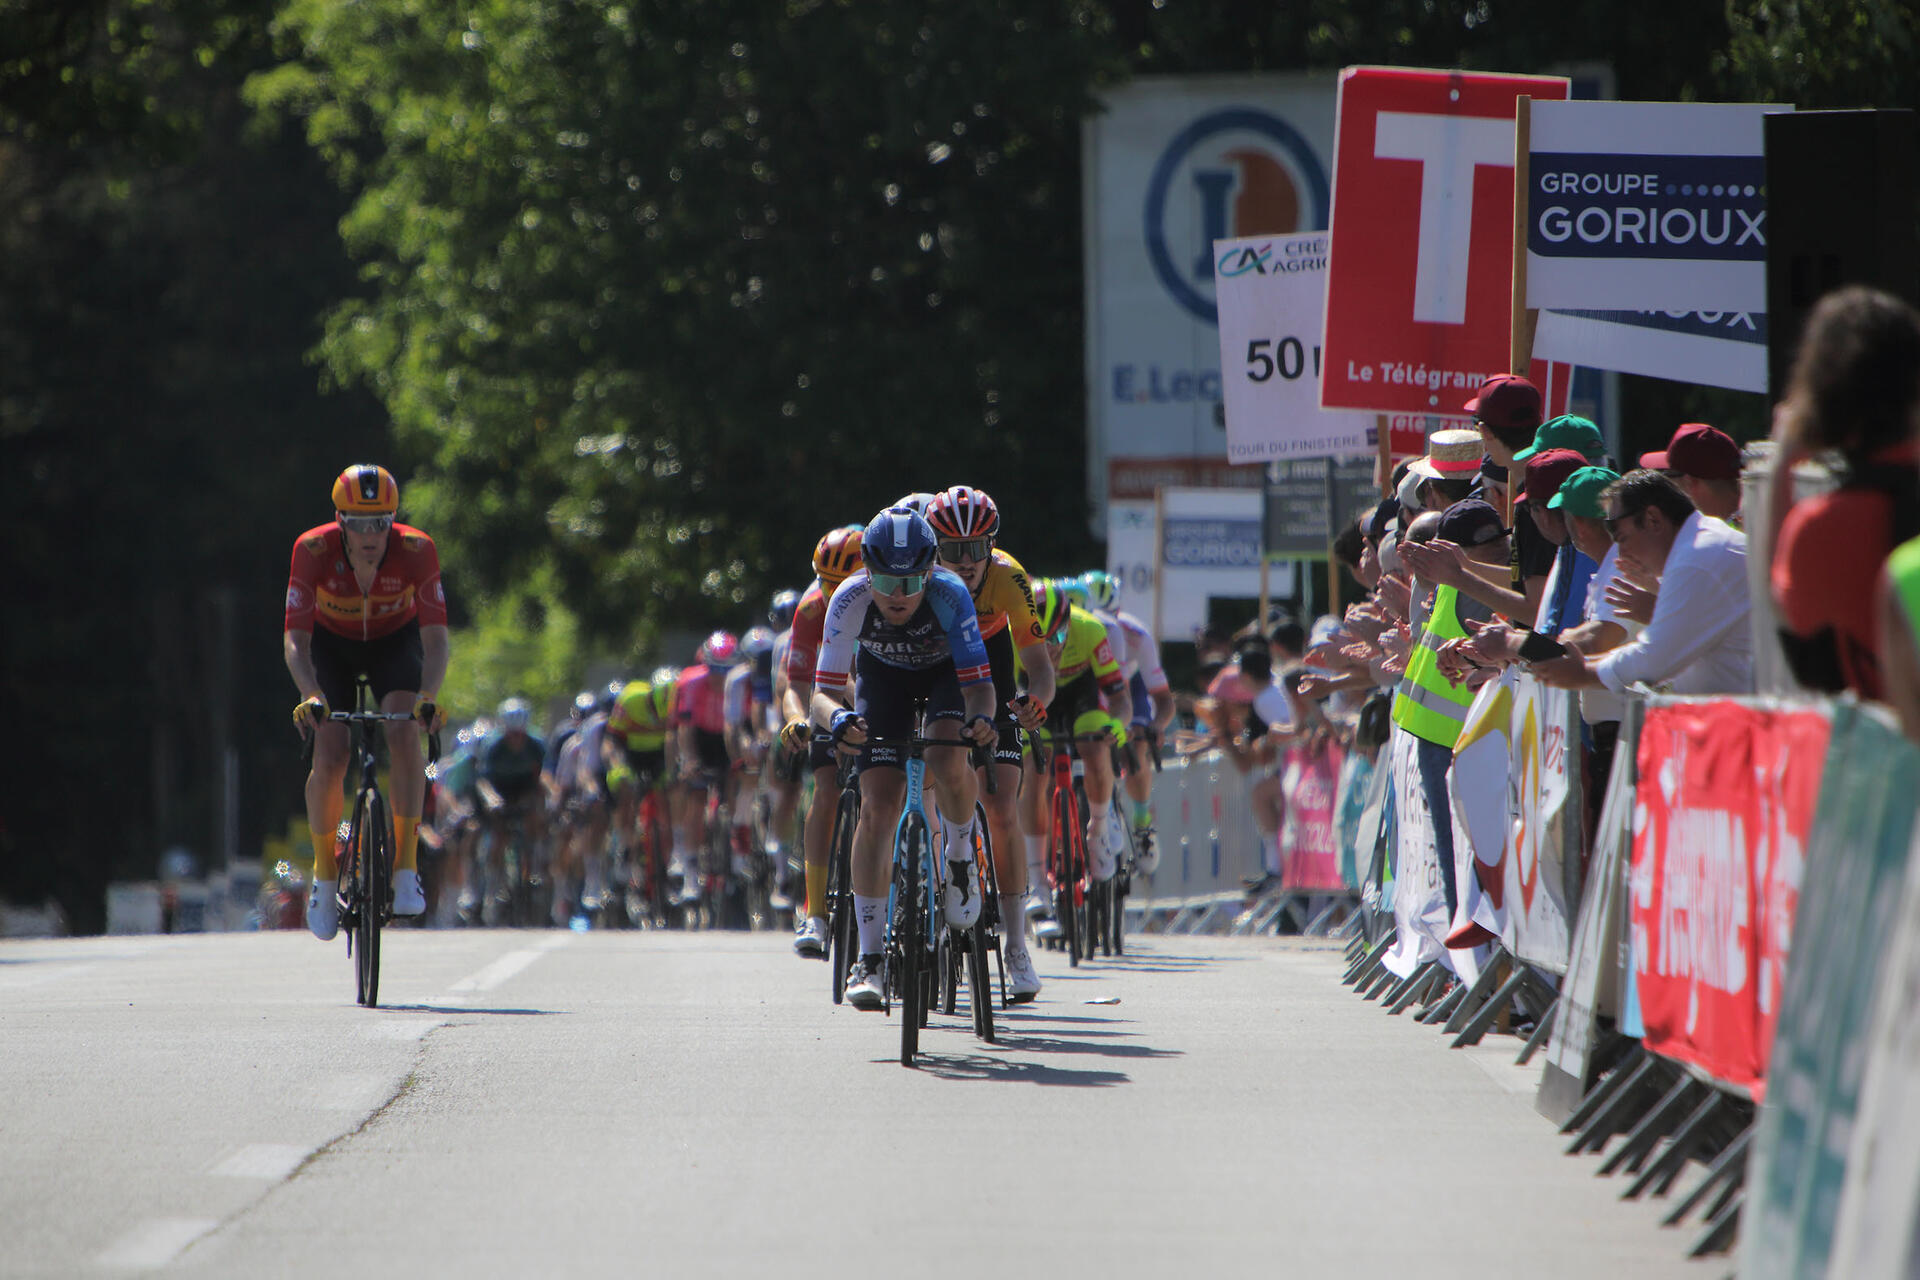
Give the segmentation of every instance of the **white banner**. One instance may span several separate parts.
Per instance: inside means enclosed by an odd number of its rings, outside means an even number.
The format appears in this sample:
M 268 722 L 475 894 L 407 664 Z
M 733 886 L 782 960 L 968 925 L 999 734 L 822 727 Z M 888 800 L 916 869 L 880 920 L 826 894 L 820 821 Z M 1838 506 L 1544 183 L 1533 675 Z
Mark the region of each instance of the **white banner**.
M 1160 490 L 1156 538 L 1157 568 L 1154 576 L 1157 589 L 1152 616 L 1135 613 L 1151 623 L 1157 639 L 1192 642 L 1195 629 L 1206 623 L 1210 598 L 1257 600 L 1260 594 L 1261 523 L 1263 494 L 1260 490 L 1174 487 Z M 1270 566 L 1268 588 L 1272 596 L 1290 595 L 1295 591 L 1294 564 L 1286 563 Z
M 1569 101 L 1532 103 L 1527 200 L 1527 307 L 1541 309 L 1765 311 L 1766 206 L 1763 116 L 1792 108 L 1781 105 Z
M 1106 93 L 1083 125 L 1084 262 L 1088 407 L 1087 480 L 1095 533 L 1101 537 L 1113 478 L 1150 459 L 1179 460 L 1190 477 L 1173 483 L 1197 483 L 1211 461 L 1226 466 L 1212 254 L 1215 239 L 1309 231 L 1328 227 L 1336 82 L 1332 72 L 1139 78 Z
M 1394 875 L 1394 913 L 1398 934 L 1396 944 L 1383 958 L 1383 965 L 1402 979 L 1409 977 L 1425 962 L 1452 958 L 1443 943 L 1451 927 L 1441 876 L 1432 816 L 1420 780 L 1418 761 L 1419 739 L 1396 724 L 1392 729 L 1387 748 L 1397 822 Z
M 1536 358 L 1551 361 L 1574 361 L 1585 367 L 1663 378 L 1692 384 L 1763 393 L 1767 391 L 1766 316 L 1760 312 L 1542 311 L 1538 319 L 1533 350 Z
M 1324 231 L 1303 234 L 1218 240 L 1214 244 L 1215 285 L 1229 461 L 1239 463 L 1303 457 L 1335 457 L 1369 453 L 1368 429 L 1374 425 L 1374 415 L 1320 409 L 1321 362 L 1329 236 Z
M 1541 686 L 1531 675 L 1521 674 L 1514 682 L 1511 725 L 1512 761 L 1509 773 L 1513 817 L 1509 859 L 1505 866 L 1506 946 L 1519 959 L 1560 974 L 1568 969 L 1570 951 L 1570 916 L 1579 908 L 1568 902 L 1569 866 L 1577 867 L 1585 828 L 1575 766 L 1580 748 L 1573 692 Z

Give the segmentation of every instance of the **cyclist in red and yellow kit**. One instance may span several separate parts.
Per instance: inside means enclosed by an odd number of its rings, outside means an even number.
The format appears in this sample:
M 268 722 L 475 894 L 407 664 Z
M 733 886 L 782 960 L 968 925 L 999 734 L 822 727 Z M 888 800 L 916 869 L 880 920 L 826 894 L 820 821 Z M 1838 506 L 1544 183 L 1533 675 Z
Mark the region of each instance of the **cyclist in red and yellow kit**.
M 342 472 L 332 487 L 336 521 L 307 530 L 294 543 L 286 601 L 283 642 L 285 662 L 302 698 L 293 713 L 296 726 L 315 735 L 312 768 L 304 791 L 315 862 L 307 910 L 308 927 L 322 940 L 332 939 L 338 928 L 336 833 L 344 803 L 343 786 L 350 748 L 347 727 L 325 719 L 332 708 L 352 709 L 357 678 L 364 675 L 382 712 L 411 712 L 416 722 L 387 725 L 395 857 L 393 910 L 396 915 L 420 915 L 426 908 L 415 856 L 425 788 L 422 729 L 438 728 L 437 698 L 449 662 L 447 612 L 436 549 L 428 535 L 396 521 L 400 495 L 392 475 L 380 466 L 355 465 Z
M 994 752 L 995 792 L 979 792 L 992 840 L 1011 998 L 1016 1003 L 1032 1000 L 1042 987 L 1028 953 L 1025 924 L 1027 871 L 1017 805 L 1020 790 L 1022 749 L 1014 716 L 1022 729 L 1037 729 L 1055 695 L 1055 669 L 1037 616 L 1028 577 L 1018 561 L 995 546 L 1001 518 L 989 494 L 962 484 L 937 494 L 924 512 L 936 535 L 938 561 L 961 578 L 974 597 L 979 628 L 991 665 L 998 707 L 1012 709 L 997 716 L 999 742 Z M 1016 686 L 1016 648 L 1027 679 L 1026 694 Z

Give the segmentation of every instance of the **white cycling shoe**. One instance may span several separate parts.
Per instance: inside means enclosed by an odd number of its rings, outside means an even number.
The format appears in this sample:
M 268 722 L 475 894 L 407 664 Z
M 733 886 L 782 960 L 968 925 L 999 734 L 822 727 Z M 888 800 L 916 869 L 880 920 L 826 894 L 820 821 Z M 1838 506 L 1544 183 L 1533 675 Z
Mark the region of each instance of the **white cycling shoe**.
M 1103 882 L 1112 878 L 1117 868 L 1117 859 L 1109 833 L 1111 829 L 1106 823 L 1090 831 L 1087 840 L 1087 852 L 1091 874 L 1094 881 Z
M 418 871 L 396 870 L 393 874 L 393 915 L 398 916 L 420 916 L 426 911 L 426 905 L 421 879 Z
M 976 891 L 973 864 L 968 862 L 948 862 L 948 873 L 942 893 L 943 912 L 948 925 L 957 929 L 970 929 L 978 920 L 981 913 L 981 895 Z
M 808 917 L 797 929 L 793 944 L 795 954 L 804 958 L 826 960 L 829 940 L 827 921 L 820 917 Z
M 1159 864 L 1159 854 L 1155 833 L 1151 827 L 1135 828 L 1135 851 L 1134 870 L 1140 874 L 1150 876 L 1155 873 Z
M 882 956 L 878 954 L 861 955 L 849 972 L 843 998 L 855 1009 L 865 1011 L 880 1011 L 886 1006 L 882 982 Z
M 333 940 L 338 933 L 339 913 L 337 894 L 338 880 L 314 880 L 311 885 L 306 912 L 307 925 L 314 936 L 323 942 Z
M 1031 1002 L 1040 992 L 1042 985 L 1029 952 L 1023 949 L 1017 951 L 1009 949 L 1005 955 L 1009 983 L 1010 1001 L 1015 1004 Z

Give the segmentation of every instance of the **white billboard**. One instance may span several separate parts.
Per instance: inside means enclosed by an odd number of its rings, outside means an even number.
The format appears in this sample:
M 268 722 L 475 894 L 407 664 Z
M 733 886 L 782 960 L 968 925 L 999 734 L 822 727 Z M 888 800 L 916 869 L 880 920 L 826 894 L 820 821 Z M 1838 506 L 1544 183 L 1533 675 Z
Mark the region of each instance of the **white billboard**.
M 1088 490 L 1094 534 L 1105 538 L 1108 501 L 1150 499 L 1158 485 L 1216 485 L 1229 482 L 1219 342 L 1213 290 L 1215 240 L 1326 229 L 1337 87 L 1333 72 L 1242 76 L 1143 77 L 1111 92 L 1083 126 L 1088 422 Z

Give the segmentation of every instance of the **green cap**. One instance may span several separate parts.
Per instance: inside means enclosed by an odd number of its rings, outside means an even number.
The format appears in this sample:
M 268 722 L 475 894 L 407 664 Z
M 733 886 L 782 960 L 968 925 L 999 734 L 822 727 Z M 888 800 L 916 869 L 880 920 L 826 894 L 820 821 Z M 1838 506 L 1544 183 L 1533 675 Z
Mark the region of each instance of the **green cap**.
M 1605 445 L 1598 427 L 1587 419 L 1572 415 L 1563 415 L 1544 422 L 1538 429 L 1532 446 L 1515 454 L 1514 463 L 1521 465 L 1538 453 L 1549 449 L 1564 448 L 1576 451 L 1592 462 L 1600 462 L 1605 456 Z
M 1588 466 L 1572 472 L 1547 503 L 1548 507 L 1562 510 L 1565 514 L 1593 519 L 1604 519 L 1605 511 L 1602 494 L 1620 475 L 1606 467 Z

